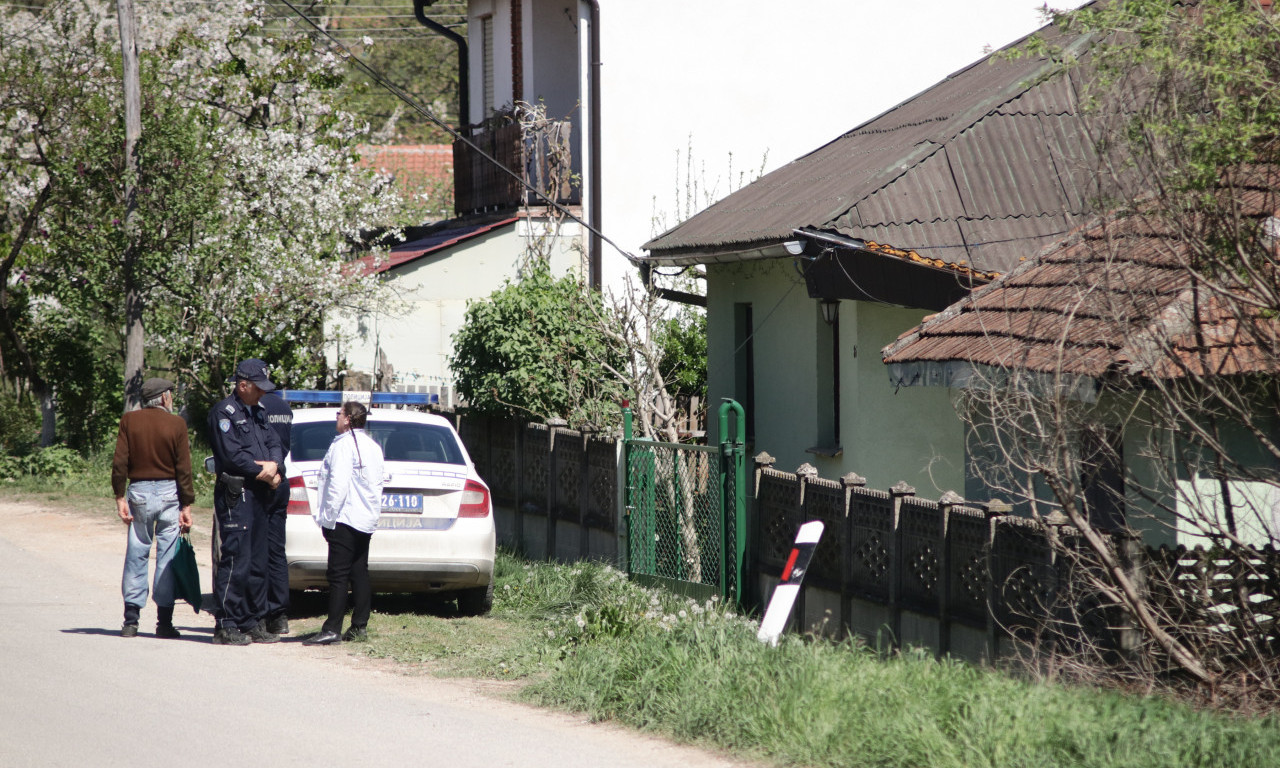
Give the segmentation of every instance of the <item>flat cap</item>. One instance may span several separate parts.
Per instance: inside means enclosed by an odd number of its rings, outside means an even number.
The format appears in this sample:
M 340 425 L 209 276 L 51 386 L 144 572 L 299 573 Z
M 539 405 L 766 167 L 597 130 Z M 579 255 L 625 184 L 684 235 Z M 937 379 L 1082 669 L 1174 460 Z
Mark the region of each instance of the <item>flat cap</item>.
M 141 390 L 142 400 L 148 401 L 157 397 L 165 392 L 173 390 L 175 385 L 170 381 L 166 379 L 157 377 L 153 377 L 144 381 Z

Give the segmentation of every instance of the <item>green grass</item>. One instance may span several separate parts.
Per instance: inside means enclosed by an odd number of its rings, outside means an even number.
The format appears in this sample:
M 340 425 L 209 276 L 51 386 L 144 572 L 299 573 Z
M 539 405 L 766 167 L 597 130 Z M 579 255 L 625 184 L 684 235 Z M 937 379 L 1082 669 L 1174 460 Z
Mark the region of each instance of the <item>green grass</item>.
M 520 681 L 516 695 L 527 702 L 580 712 L 596 720 L 613 720 L 683 741 L 710 746 L 762 761 L 801 766 L 965 767 L 1078 766 L 1099 768 L 1280 765 L 1280 722 L 1275 718 L 1244 719 L 1163 700 L 1018 680 L 998 672 L 914 652 L 885 658 L 861 646 L 787 637 L 774 649 L 755 640 L 756 624 L 714 603 L 701 603 L 639 587 L 611 568 L 593 564 L 563 565 L 525 563 L 504 553 L 499 560 L 494 613 L 482 619 L 452 617 L 447 610 L 424 614 L 415 604 L 376 601 L 370 643 L 351 647 L 368 655 L 426 667 L 440 674 Z

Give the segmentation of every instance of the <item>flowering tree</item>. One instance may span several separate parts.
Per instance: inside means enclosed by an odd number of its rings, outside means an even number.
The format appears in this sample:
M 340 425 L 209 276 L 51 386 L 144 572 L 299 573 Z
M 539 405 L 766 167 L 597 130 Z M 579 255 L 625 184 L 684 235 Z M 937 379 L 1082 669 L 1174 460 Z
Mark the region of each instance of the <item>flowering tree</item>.
M 284 381 L 323 374 L 321 316 L 335 306 L 369 308 L 383 298 L 376 279 L 350 265 L 351 254 L 370 245 L 368 232 L 386 232 L 401 202 L 386 178 L 357 168 L 354 148 L 366 128 L 343 109 L 345 62 L 302 35 L 266 34 L 261 3 L 235 1 L 190 7 L 161 2 L 146 4 L 139 13 L 143 103 L 138 179 L 139 256 L 132 279 L 149 298 L 143 314 L 151 364 L 173 370 L 198 402 L 216 399 L 236 358 L 259 355 L 276 366 L 276 376 Z M 0 141 L 0 195 L 4 202 L 0 285 L 10 288 L 19 271 L 24 302 L 7 302 L 0 287 L 0 316 L 9 352 L 21 362 L 19 373 L 39 395 L 45 368 L 28 353 L 23 331 L 55 316 L 121 328 L 124 163 L 117 48 L 111 7 L 96 0 L 75 0 L 32 13 L 24 10 L 0 16 L 0 117 L 7 129 Z

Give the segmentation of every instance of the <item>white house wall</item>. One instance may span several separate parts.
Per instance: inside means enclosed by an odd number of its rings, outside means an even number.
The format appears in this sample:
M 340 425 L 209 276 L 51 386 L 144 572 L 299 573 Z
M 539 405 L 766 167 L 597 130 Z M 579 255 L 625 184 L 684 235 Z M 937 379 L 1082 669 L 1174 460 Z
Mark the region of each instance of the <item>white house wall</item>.
M 462 327 L 468 300 L 482 300 L 516 275 L 530 236 L 545 231 L 545 223 L 522 220 L 401 266 L 382 274 L 394 289 L 403 313 L 386 312 L 358 317 L 340 315 L 326 323 L 326 338 L 331 339 L 327 361 L 334 370 L 344 361 L 347 369 L 370 374 L 377 370 L 378 350 L 383 350 L 396 375 L 391 391 L 439 392 L 444 397 L 453 390 L 453 378 L 447 363 L 453 349 L 451 337 Z M 580 228 L 574 223 L 563 226 L 551 262 L 553 274 L 581 270 Z
M 918 495 L 935 498 L 945 490 L 964 490 L 963 429 L 945 388 L 910 387 L 894 392 L 878 351 L 904 329 L 920 322 L 924 312 L 858 302 L 840 302 L 840 432 L 843 454 L 831 458 L 807 451 L 822 442 L 822 401 L 830 401 L 829 381 L 822 382 L 818 372 L 830 350 L 817 301 L 808 297 L 802 280 L 789 260 L 764 260 L 731 265 L 711 265 L 708 270 L 708 371 L 709 435 L 719 435 L 716 410 L 723 397 L 744 398 L 735 388 L 735 304 L 751 303 L 754 323 L 755 440 L 751 450 L 767 452 L 777 460 L 777 468 L 792 471 L 805 462 L 814 465 L 822 476 L 834 479 L 852 471 L 866 478 L 870 486 L 884 489 L 902 480 L 916 488 Z
M 933 498 L 948 490 L 964 493 L 964 427 L 952 404 L 951 391 L 944 387 L 892 387 L 886 367 L 881 359 L 880 350 L 923 319 L 925 311 L 867 302 L 842 301 L 841 305 L 842 371 L 856 371 L 856 391 L 846 389 L 842 417 L 844 438 L 846 470 L 865 476 L 873 487 L 882 488 L 904 480 L 922 497 Z M 857 315 L 856 348 L 845 341 L 848 315 Z

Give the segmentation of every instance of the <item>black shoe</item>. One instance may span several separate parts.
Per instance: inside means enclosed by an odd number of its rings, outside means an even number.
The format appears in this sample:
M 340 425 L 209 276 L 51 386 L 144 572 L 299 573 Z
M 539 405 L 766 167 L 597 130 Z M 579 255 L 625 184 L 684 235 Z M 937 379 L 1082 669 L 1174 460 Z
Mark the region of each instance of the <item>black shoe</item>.
M 347 642 L 358 641 L 367 641 L 368 637 L 367 628 L 352 626 L 342 636 L 342 640 Z
M 327 630 L 321 630 L 320 632 L 304 641 L 303 642 L 304 645 L 329 645 L 341 642 L 341 637 L 335 632 Z
M 287 616 L 281 615 L 266 621 L 266 630 L 271 633 L 279 635 L 285 635 L 289 634 L 289 628 Z
M 128 638 L 135 637 L 138 635 L 138 625 L 135 623 L 124 623 L 120 632 L 120 636 Z
M 274 643 L 279 641 L 279 635 L 269 632 L 263 622 L 258 622 L 250 631 L 246 633 L 253 643 Z
M 212 640 L 213 644 L 234 645 L 241 646 L 250 644 L 252 641 L 248 635 L 242 632 L 238 628 L 232 627 L 223 627 L 217 629 Z
M 156 629 L 156 637 L 166 639 L 180 639 L 181 635 L 172 623 L 158 623 Z

